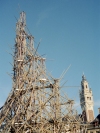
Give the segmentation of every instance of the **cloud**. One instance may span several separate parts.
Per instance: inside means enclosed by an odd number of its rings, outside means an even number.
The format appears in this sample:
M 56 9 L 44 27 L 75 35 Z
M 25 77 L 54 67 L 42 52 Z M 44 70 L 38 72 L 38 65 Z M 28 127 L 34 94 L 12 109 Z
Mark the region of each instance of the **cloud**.
M 39 15 L 38 20 L 36 24 L 38 27 L 42 21 L 48 17 L 48 13 L 45 11 L 46 12 L 41 12 Z
M 38 19 L 36 25 L 39 26 L 42 22 L 43 21 L 49 17 L 49 15 L 53 13 L 58 7 L 50 7 L 46 9 L 39 13 L 41 14 L 38 15 Z

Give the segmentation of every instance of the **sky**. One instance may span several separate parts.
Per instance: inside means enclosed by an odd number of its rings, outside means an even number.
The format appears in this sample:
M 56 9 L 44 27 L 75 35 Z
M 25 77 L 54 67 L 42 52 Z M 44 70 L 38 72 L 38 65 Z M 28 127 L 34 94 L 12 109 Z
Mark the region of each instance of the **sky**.
M 64 77 L 62 82 L 66 81 L 66 86 L 72 86 L 64 88 L 64 90 L 67 94 L 69 98 L 74 99 L 77 105 L 77 109 L 81 112 L 79 100 L 79 91 L 81 83 L 83 72 L 89 84 L 90 88 L 92 88 L 94 101 L 94 107 L 95 117 L 98 113 L 98 107 L 100 107 L 100 48 L 100 0 L 12 0 L 0 0 L 0 106 L 3 105 L 8 95 L 12 88 L 12 81 L 11 77 L 12 71 L 12 53 L 13 55 L 15 41 L 14 40 L 16 36 L 16 23 L 18 18 L 19 20 L 19 15 L 22 10 L 26 13 L 26 23 L 30 33 L 34 36 L 35 40 L 35 47 L 37 47 L 40 41 L 40 45 L 37 52 L 41 55 L 45 54 L 46 59 L 46 66 L 48 71 L 52 74 L 54 78 L 59 78 L 64 70 L 65 70 L 70 66 L 65 76 Z

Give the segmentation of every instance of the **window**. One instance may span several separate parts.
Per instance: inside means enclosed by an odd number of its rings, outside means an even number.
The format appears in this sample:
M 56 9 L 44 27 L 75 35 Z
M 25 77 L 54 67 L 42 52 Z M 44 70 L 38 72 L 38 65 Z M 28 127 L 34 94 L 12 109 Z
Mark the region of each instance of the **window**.
M 91 100 L 91 97 L 87 97 L 87 100 Z
M 87 100 L 89 100 L 89 97 L 87 97 Z

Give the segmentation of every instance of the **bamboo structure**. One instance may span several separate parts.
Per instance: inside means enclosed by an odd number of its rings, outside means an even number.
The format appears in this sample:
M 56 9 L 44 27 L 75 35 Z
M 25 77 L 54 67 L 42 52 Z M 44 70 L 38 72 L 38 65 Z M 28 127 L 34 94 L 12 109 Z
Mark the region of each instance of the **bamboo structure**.
M 73 108 L 73 103 L 74 101 L 67 98 L 63 96 L 61 96 L 60 92 L 61 88 L 60 85 L 60 81 L 61 80 L 52 78 L 47 72 L 45 64 L 46 59 L 42 57 L 38 54 L 36 49 L 34 47 L 34 37 L 26 32 L 26 19 L 25 12 L 21 12 L 20 14 L 20 18 L 17 23 L 16 26 L 16 31 L 15 50 L 14 55 L 13 76 L 13 86 L 11 91 L 5 103 L 1 109 L 0 107 L 0 133 L 75 133 L 86 127 L 76 118 L 75 112 Z

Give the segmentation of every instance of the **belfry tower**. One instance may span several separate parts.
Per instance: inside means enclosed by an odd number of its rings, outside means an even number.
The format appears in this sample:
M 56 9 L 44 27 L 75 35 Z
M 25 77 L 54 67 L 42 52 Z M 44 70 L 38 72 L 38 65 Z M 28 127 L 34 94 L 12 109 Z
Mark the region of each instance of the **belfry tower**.
M 83 74 L 81 83 L 80 98 L 80 103 L 82 111 L 83 121 L 87 122 L 91 122 L 94 118 L 93 102 L 93 98 L 92 91 L 89 87 L 89 85 L 84 75 Z

